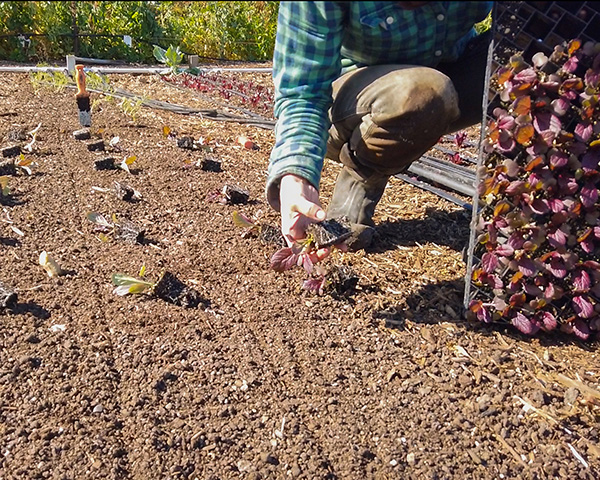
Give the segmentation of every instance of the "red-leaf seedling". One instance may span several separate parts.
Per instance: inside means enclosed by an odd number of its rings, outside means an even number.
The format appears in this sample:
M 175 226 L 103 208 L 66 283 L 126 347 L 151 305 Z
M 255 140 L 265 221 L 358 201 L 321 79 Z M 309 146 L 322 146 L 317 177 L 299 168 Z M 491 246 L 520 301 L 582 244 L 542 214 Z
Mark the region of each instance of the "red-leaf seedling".
M 469 305 L 470 315 L 483 322 L 505 321 L 527 335 L 559 329 L 585 340 L 600 330 L 600 208 L 598 191 L 600 184 L 600 131 L 596 126 L 600 117 L 600 44 L 574 40 L 556 47 L 550 56 L 540 52 L 533 56 L 531 67 L 519 56 L 512 57 L 509 64 L 499 69 L 491 79 L 499 99 L 491 113 L 483 146 L 488 156 L 482 181 L 478 188 L 482 204 L 477 230 L 478 238 L 475 253 L 481 262 L 472 271 L 472 281 L 486 299 L 474 298 Z

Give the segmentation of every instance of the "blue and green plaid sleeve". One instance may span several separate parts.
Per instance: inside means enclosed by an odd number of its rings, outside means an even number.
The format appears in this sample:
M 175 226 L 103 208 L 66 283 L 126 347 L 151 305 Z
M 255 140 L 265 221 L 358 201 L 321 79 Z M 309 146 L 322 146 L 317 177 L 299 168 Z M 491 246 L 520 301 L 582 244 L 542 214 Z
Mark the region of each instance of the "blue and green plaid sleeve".
M 425 6 L 414 10 L 400 8 L 400 2 L 385 1 L 321 2 L 308 1 L 292 2 L 280 2 L 277 34 L 273 62 L 273 77 L 275 88 L 274 112 L 277 119 L 275 144 L 269 162 L 267 185 L 267 198 L 271 206 L 279 210 L 279 185 L 281 177 L 286 174 L 295 174 L 305 179 L 318 189 L 330 124 L 329 109 L 332 103 L 332 83 L 343 72 L 361 66 L 381 64 L 410 64 L 434 67 L 440 63 L 454 61 L 461 55 L 467 43 L 475 34 L 473 25 L 484 19 L 491 9 L 492 2 L 425 2 Z
M 273 62 L 273 76 L 276 87 L 274 113 L 278 120 L 276 128 L 276 141 L 271 156 L 267 189 L 267 197 L 270 204 L 279 209 L 279 179 L 285 174 L 295 174 L 306 179 L 318 189 L 329 126 L 328 111 L 332 101 L 332 83 L 339 76 L 341 67 L 341 46 L 344 15 L 344 7 L 337 2 L 280 2 L 278 26 Z

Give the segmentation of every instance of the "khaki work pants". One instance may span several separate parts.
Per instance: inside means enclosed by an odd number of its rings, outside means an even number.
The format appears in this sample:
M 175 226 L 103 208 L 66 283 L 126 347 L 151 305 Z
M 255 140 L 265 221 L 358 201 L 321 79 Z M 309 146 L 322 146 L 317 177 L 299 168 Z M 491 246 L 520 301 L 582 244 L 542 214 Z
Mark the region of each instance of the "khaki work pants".
M 444 135 L 481 122 L 483 116 L 482 105 L 488 48 L 492 32 L 486 32 L 470 42 L 457 62 L 442 64 L 435 68 L 405 65 L 382 65 L 359 68 L 340 77 L 333 85 L 333 103 L 330 113 L 331 123 L 326 158 L 339 161 L 364 176 L 372 174 L 391 175 L 404 171 L 434 145 Z

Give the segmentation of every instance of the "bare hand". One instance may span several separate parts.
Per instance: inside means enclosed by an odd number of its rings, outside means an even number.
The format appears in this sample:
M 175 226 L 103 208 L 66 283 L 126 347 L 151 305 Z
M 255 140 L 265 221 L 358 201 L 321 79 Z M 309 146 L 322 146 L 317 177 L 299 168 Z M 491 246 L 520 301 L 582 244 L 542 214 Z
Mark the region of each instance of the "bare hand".
M 325 219 L 326 215 L 320 204 L 318 190 L 306 180 L 293 174 L 289 174 L 282 177 L 280 186 L 281 222 L 281 227 L 282 233 L 290 247 L 297 241 L 302 240 L 306 237 L 306 230 L 309 224 L 313 223 L 317 223 Z M 328 256 L 331 250 L 330 248 L 323 248 L 311 255 L 311 259 L 315 264 Z

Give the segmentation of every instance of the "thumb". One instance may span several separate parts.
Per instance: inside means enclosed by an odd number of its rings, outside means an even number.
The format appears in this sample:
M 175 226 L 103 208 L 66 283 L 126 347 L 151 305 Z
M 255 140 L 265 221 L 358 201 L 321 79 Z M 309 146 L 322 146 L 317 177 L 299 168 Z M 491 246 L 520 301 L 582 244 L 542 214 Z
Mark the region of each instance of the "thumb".
M 295 211 L 308 218 L 319 222 L 325 219 L 326 215 L 325 211 L 318 205 L 302 197 L 296 204 L 293 209 Z

